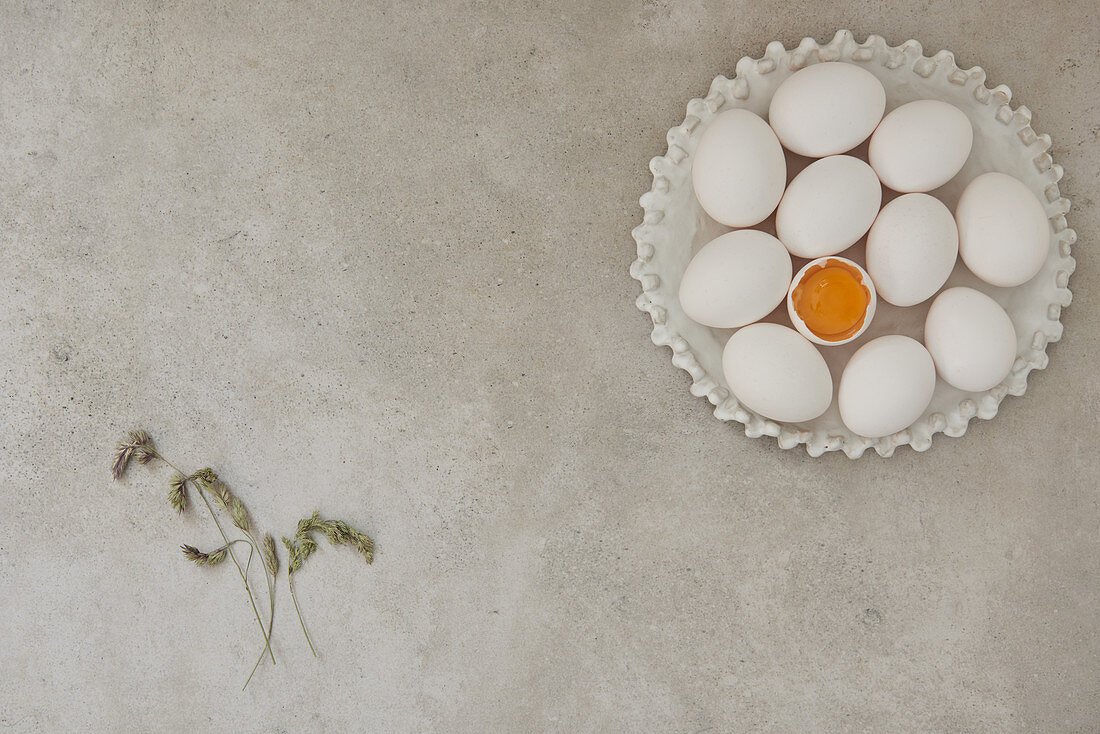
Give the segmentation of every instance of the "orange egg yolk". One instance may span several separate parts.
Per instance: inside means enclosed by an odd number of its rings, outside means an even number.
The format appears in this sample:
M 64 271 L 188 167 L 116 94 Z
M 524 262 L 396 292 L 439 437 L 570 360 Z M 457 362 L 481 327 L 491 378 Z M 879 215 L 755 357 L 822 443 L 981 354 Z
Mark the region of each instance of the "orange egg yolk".
M 847 264 L 837 260 L 827 260 L 826 262 L 809 269 L 792 292 L 792 304 L 795 311 L 813 334 L 825 341 L 841 341 L 855 334 L 862 327 L 867 310 L 870 304 L 870 290 L 863 284 L 860 272 Z

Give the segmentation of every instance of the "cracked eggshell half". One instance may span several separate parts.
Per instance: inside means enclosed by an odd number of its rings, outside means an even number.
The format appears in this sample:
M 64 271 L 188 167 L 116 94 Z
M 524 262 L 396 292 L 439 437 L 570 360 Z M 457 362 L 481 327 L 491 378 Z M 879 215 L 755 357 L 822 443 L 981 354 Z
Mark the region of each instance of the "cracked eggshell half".
M 824 346 L 839 346 L 855 340 L 867 330 L 876 312 L 877 299 L 875 284 L 867 272 L 855 262 L 838 256 L 828 256 L 808 262 L 794 277 L 787 295 L 787 308 L 789 317 L 799 333 L 812 342 Z

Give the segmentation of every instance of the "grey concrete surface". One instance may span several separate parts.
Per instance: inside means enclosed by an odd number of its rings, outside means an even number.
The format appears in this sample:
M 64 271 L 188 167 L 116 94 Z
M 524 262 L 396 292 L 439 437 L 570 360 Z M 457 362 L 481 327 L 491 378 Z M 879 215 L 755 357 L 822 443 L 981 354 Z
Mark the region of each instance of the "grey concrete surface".
M 0 12 L 0 732 L 480 732 L 484 731 L 1093 732 L 1100 730 L 1097 460 L 1100 392 L 1097 274 L 1100 42 L 1094 3 L 851 2 L 819 5 L 772 2 L 535 2 L 335 3 L 10 2 Z M 930 453 L 813 460 L 719 423 L 649 336 L 628 271 L 649 159 L 714 76 L 772 40 L 827 39 L 838 27 L 955 50 L 962 65 L 980 64 L 1036 113 L 1035 128 L 1052 135 L 1079 240 L 1065 335 L 1025 395 L 957 441 L 938 436 Z M 374 566 L 326 546 L 302 571 L 297 588 L 321 658 L 311 658 L 282 585 L 270 663 L 240 692 L 261 640 L 232 568 L 194 569 L 177 552 L 182 541 L 212 547 L 217 536 L 198 512 L 179 518 L 167 507 L 164 469 L 138 466 L 116 485 L 107 473 L 113 443 L 131 426 L 149 429 L 165 453 L 188 468 L 214 465 L 247 503 L 260 526 L 282 535 L 315 508 L 369 530 L 379 545 Z

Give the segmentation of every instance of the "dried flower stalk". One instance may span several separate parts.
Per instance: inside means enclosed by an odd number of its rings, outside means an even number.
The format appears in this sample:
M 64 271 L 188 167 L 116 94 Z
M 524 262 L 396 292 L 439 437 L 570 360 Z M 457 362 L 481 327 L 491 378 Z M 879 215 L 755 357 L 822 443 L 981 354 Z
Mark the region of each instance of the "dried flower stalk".
M 273 537 L 269 534 L 265 534 L 263 541 L 263 545 L 262 550 L 264 559 L 267 564 L 272 575 L 277 574 L 279 567 L 279 563 L 276 551 L 275 543 Z
M 351 546 L 362 555 L 369 565 L 373 560 L 373 542 L 367 535 L 356 530 L 343 521 L 337 520 L 322 521 L 319 512 L 315 511 L 312 515 L 299 521 L 294 538 L 289 539 L 284 536 L 282 541 L 290 557 L 287 575 L 292 600 L 304 635 L 315 657 L 317 654 L 301 614 L 294 590 L 293 574 L 301 568 L 303 562 L 317 550 L 318 546 L 310 534 L 317 532 L 323 533 L 333 546 Z
M 177 510 L 177 514 L 181 514 L 187 509 L 187 496 L 186 487 L 188 478 L 177 472 L 170 481 L 169 501 L 172 507 Z
M 199 566 L 212 566 L 217 565 L 225 560 L 227 552 L 227 546 L 223 546 L 215 550 L 208 553 L 201 552 L 193 546 L 187 545 L 181 545 L 180 547 L 187 559 L 192 561 Z
M 275 582 L 280 566 L 274 539 L 269 533 L 257 540 L 249 514 L 244 504 L 218 477 L 212 469 L 206 468 L 187 475 L 158 453 L 149 434 L 144 431 L 130 431 L 117 448 L 111 470 L 116 481 L 122 476 L 131 460 L 146 464 L 158 458 L 174 470 L 169 486 L 168 501 L 179 515 L 189 509 L 188 485 L 192 487 L 202 500 L 223 540 L 223 545 L 206 553 L 191 545 L 182 545 L 181 549 L 187 559 L 199 566 L 217 566 L 229 558 L 234 563 L 241 577 L 258 624 L 264 637 L 265 645 L 245 683 L 246 687 L 266 654 L 275 663 L 271 642 L 275 605 Z M 301 520 L 292 539 L 283 536 L 282 541 L 288 552 L 287 576 L 291 597 L 305 637 L 313 655 L 317 655 L 301 614 L 294 590 L 293 575 L 300 570 L 303 562 L 317 551 L 318 545 L 312 534 L 321 533 L 333 546 L 350 546 L 370 564 L 373 560 L 374 545 L 370 537 L 340 520 L 322 520 L 317 511 Z M 259 554 L 268 588 L 269 618 L 266 628 L 260 617 L 248 577 L 248 573 L 254 553 Z M 229 540 L 214 510 L 215 506 L 228 516 L 233 526 L 242 532 L 245 537 Z M 233 552 L 233 545 L 244 542 L 249 548 L 248 558 L 243 569 Z
M 248 542 L 250 546 L 250 557 L 256 546 L 255 541 L 247 531 L 248 540 L 229 541 L 206 495 L 209 491 L 218 503 L 226 508 L 236 526 L 249 526 L 247 513 L 242 503 L 234 497 L 211 469 L 203 469 L 188 476 L 158 453 L 149 434 L 144 431 L 130 431 L 126 440 L 118 445 L 112 468 L 112 475 L 117 480 L 123 475 L 131 459 L 136 459 L 145 465 L 157 458 L 173 469 L 175 473 L 170 481 L 169 502 L 180 514 L 186 509 L 187 498 L 186 484 L 192 483 L 206 507 L 223 540 L 223 546 L 205 555 L 192 546 L 181 546 L 186 557 L 201 566 L 219 565 L 227 556 L 231 559 L 243 582 L 251 606 L 265 642 L 264 651 L 270 655 L 273 665 L 276 661 L 270 647 L 270 630 L 274 613 L 274 601 L 271 599 L 271 615 L 266 627 L 260 617 L 246 569 L 242 568 L 232 550 L 232 545 L 238 542 Z M 272 580 L 264 566 L 269 592 L 273 590 Z

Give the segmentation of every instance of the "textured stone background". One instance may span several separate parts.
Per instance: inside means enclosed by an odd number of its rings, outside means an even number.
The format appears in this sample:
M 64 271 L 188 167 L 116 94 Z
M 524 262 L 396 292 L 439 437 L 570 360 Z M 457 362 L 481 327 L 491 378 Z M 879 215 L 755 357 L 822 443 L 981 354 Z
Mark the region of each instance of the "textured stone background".
M 805 731 L 1096 732 L 1100 715 L 1097 463 L 1100 393 L 1096 242 L 1100 227 L 1100 36 L 1092 3 L 851 2 L 819 7 L 781 2 L 537 2 L 327 3 L 4 2 L 0 15 L 0 731 L 669 731 Z M 828 39 L 838 27 L 955 50 L 962 65 L 981 64 L 1036 113 L 1035 128 L 1052 135 L 1079 240 L 1065 335 L 1026 393 L 958 441 L 938 437 L 930 453 L 813 460 L 718 422 L 649 336 L 649 320 L 632 305 L 639 287 L 627 274 L 649 157 L 663 152 L 665 130 L 683 119 L 685 103 L 770 40 Z M 115 485 L 106 472 L 113 443 L 130 427 L 145 427 L 179 464 L 216 466 L 264 526 L 281 535 L 316 507 L 367 529 L 379 544 L 374 566 L 326 546 L 302 573 L 298 590 L 322 658 L 310 657 L 283 587 L 276 622 L 277 668 L 266 664 L 241 694 L 260 639 L 232 569 L 192 569 L 176 551 L 181 541 L 211 546 L 216 536 L 199 514 L 177 518 L 164 501 L 166 472 L 139 467 Z

